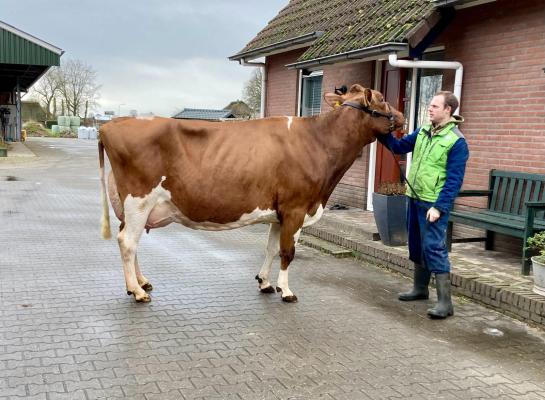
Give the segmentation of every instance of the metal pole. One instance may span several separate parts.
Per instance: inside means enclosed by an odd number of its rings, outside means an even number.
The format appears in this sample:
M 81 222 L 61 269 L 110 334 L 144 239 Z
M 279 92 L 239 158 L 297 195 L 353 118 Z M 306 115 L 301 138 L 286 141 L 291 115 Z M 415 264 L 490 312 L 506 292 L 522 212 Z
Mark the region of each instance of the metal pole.
M 17 79 L 16 92 L 16 120 L 15 137 L 15 141 L 19 141 L 21 140 L 22 118 L 21 107 L 21 103 L 20 88 L 19 79 Z

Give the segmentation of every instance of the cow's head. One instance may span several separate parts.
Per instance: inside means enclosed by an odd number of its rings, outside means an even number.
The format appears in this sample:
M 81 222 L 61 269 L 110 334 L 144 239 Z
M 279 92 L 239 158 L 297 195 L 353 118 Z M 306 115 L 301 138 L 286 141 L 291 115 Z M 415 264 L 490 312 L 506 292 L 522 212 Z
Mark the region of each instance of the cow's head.
M 360 111 L 362 119 L 365 119 L 366 127 L 376 134 L 386 134 L 402 128 L 405 120 L 403 115 L 384 100 L 384 96 L 378 91 L 363 87 L 360 85 L 356 84 L 351 86 L 349 90 L 343 94 L 342 91 L 336 90 L 336 93 L 325 93 L 324 96 L 327 103 L 334 106 L 353 108 Z

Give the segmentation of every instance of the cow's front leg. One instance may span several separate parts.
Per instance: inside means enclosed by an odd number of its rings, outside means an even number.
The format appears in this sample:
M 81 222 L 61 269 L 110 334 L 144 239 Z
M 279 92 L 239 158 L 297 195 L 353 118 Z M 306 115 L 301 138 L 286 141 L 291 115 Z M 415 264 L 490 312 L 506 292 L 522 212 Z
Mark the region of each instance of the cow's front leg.
M 280 230 L 280 225 L 276 223 L 271 223 L 269 231 L 268 242 L 265 253 L 265 259 L 260 271 L 256 277 L 259 283 L 259 288 L 262 293 L 274 293 L 274 289 L 271 285 L 269 279 L 272 264 L 274 257 L 278 254 L 279 250 Z
M 288 284 L 288 267 L 294 258 L 295 252 L 295 244 L 299 236 L 302 225 L 303 224 L 304 214 L 289 214 L 284 216 L 280 232 L 280 255 L 281 263 L 277 286 L 277 291 L 282 293 L 282 301 L 291 302 L 297 302 L 297 297 L 290 291 Z
M 135 270 L 137 281 L 141 288 L 147 292 L 153 291 L 153 287 L 149 280 L 142 274 L 139 265 L 137 256 L 135 253 Z

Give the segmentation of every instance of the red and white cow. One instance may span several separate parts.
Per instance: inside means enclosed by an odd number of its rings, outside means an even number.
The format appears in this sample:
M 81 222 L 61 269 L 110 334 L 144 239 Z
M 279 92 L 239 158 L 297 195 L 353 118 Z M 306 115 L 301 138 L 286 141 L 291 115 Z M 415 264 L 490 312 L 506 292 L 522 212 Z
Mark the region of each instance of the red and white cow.
M 146 120 L 131 118 L 118 118 L 100 128 L 99 152 L 103 210 L 103 237 L 110 237 L 109 218 L 104 171 L 104 150 L 112 168 L 108 181 L 109 197 L 116 215 L 122 222 L 118 238 L 124 269 L 127 290 L 139 302 L 150 302 L 151 283 L 141 274 L 136 255 L 137 246 L 143 231 L 177 222 L 193 229 L 226 230 L 257 223 L 271 224 L 265 260 L 257 276 L 260 290 L 267 293 L 274 292 L 269 279 L 273 258 L 280 253 L 281 265 L 277 287 L 284 301 L 293 302 L 298 299 L 288 287 L 288 266 L 294 257 L 295 245 L 302 228 L 318 221 L 333 190 L 365 145 L 374 141 L 375 137 L 401 127 L 404 121 L 403 115 L 385 102 L 382 93 L 355 85 L 345 94 L 326 93 L 325 98 L 329 104 L 337 103 L 341 105 L 326 113 L 312 117 L 276 117 L 257 120 L 226 122 L 187 121 L 165 118 Z

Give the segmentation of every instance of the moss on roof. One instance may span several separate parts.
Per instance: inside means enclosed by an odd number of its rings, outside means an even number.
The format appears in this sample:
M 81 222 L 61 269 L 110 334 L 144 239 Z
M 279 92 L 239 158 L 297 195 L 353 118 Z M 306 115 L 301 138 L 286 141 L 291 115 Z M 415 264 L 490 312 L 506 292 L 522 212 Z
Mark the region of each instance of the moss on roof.
M 408 33 L 430 14 L 436 8 L 432 0 L 291 0 L 267 26 L 237 54 L 241 54 L 280 42 L 318 31 L 323 31 L 324 35 L 317 39 L 297 61 L 306 61 L 367 48 L 386 43 L 406 43 Z

